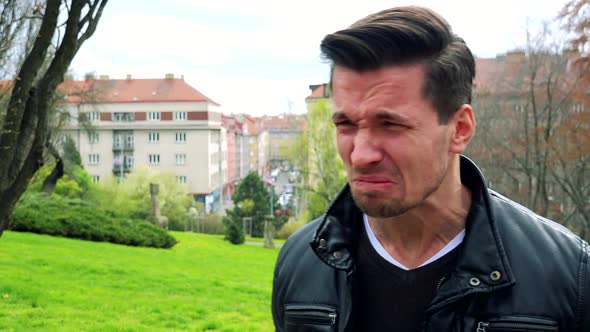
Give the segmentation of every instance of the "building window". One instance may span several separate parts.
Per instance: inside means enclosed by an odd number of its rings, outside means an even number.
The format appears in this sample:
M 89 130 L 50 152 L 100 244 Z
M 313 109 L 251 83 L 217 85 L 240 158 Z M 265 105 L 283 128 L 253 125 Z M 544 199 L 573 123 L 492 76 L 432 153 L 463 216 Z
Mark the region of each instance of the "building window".
M 114 112 L 113 115 L 113 121 L 116 122 L 129 122 L 134 120 L 134 114 L 129 112 Z
M 151 121 L 159 121 L 161 118 L 161 113 L 159 112 L 148 112 L 147 117 L 148 120 Z
M 148 158 L 149 165 L 154 166 L 158 166 L 160 163 L 160 155 L 158 154 L 150 154 L 149 153 Z
M 183 111 L 175 111 L 174 113 L 174 117 L 173 117 L 175 121 L 179 121 L 186 120 L 187 118 L 187 112 Z
M 576 103 L 572 105 L 572 108 L 573 112 L 578 113 L 580 113 L 584 111 L 584 104 L 580 103 Z
M 148 142 L 151 143 L 158 143 L 160 138 L 159 132 L 149 132 L 148 135 Z
M 100 120 L 100 112 L 88 112 L 87 115 L 88 120 L 91 122 L 95 122 Z
M 182 143 L 186 142 L 186 132 L 176 132 L 175 135 L 175 142 L 178 143 Z
M 132 156 L 125 156 L 124 162 L 125 166 L 131 169 L 134 165 L 134 157 Z
M 91 165 L 95 165 L 99 163 L 99 154 L 89 154 L 88 157 L 88 163 Z
M 92 178 L 92 182 L 94 183 L 98 183 L 100 180 L 100 176 L 98 175 L 93 175 Z
M 185 176 L 176 176 L 177 182 L 181 184 L 186 184 L 187 182 L 187 177 Z
M 96 132 L 91 132 L 89 133 L 88 134 L 89 144 L 95 144 L 99 142 L 99 134 Z
M 176 154 L 175 157 L 176 161 L 176 165 L 185 165 L 186 163 L 186 154 Z

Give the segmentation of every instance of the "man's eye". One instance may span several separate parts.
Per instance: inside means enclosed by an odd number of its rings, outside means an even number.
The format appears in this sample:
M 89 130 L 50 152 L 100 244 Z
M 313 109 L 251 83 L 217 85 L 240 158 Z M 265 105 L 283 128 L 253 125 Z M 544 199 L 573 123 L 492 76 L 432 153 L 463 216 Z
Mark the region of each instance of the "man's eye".
M 400 127 L 400 128 L 404 126 L 398 123 L 390 122 L 385 122 L 381 125 L 384 127 L 389 128 L 396 128 Z
M 353 124 L 349 121 L 337 121 L 339 122 L 335 122 L 335 126 L 338 127 L 343 127 L 350 126 Z

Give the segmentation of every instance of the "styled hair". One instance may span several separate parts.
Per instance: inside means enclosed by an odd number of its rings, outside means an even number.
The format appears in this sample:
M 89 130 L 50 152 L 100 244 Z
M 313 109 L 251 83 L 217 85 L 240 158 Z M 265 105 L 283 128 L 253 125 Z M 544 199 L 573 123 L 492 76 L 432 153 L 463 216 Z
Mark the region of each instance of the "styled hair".
M 425 72 L 423 91 L 424 96 L 429 99 L 437 110 L 439 123 L 447 123 L 450 118 L 462 104 L 471 103 L 473 82 L 475 75 L 475 62 L 472 54 L 463 39 L 454 34 L 448 22 L 437 13 L 429 9 L 416 6 L 406 6 L 388 9 L 368 16 L 358 21 L 346 29 L 327 35 L 321 43 L 322 56 L 330 62 L 333 70 L 336 65 L 360 72 L 374 70 L 388 66 L 400 66 L 420 63 L 424 64 Z

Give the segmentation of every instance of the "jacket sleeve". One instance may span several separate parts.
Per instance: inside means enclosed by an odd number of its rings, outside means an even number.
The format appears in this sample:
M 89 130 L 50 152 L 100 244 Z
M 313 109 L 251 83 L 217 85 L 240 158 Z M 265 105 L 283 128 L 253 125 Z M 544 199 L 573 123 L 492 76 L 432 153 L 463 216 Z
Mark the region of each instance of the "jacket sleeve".
M 581 323 L 578 330 L 581 332 L 586 331 L 590 331 L 590 248 L 587 242 L 582 242 L 582 251 L 579 268 L 579 274 L 580 282 L 579 286 L 580 292 L 580 297 L 578 313 L 579 320 Z

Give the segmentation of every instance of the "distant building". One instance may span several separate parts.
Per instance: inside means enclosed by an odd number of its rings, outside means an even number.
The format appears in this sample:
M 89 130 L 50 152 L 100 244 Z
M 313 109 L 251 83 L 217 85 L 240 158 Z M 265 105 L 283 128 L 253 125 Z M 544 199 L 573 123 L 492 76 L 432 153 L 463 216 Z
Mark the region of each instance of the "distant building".
M 326 100 L 330 98 L 331 96 L 331 92 L 328 83 L 321 83 L 323 84 L 319 84 L 309 85 L 309 88 L 311 91 L 310 95 L 305 99 L 308 109 L 309 110 L 312 104 L 318 101 L 319 100 Z
M 266 148 L 266 163 L 273 169 L 289 162 L 293 147 L 300 135 L 305 125 L 305 116 L 299 115 L 284 114 L 276 116 L 264 116 L 259 119 L 259 127 L 262 132 L 268 132 L 268 142 Z
M 187 185 L 189 193 L 197 200 L 205 202 L 210 210 L 215 211 L 221 207 L 223 185 L 226 181 L 228 167 L 226 158 L 227 142 L 226 130 L 222 125 L 222 115 L 218 104 L 185 82 L 183 78 L 177 78 L 167 73 L 163 79 L 135 79 L 128 75 L 126 79 L 112 79 L 103 75 L 99 79 L 89 76 L 84 80 L 67 80 L 58 88 L 65 96 L 66 107 L 72 116 L 63 133 L 72 137 L 78 146 L 84 167 L 96 183 L 110 176 L 123 177 L 139 165 L 173 173 L 179 182 Z M 79 120 L 84 118 L 90 122 L 94 130 L 87 132 Z
M 233 116 L 222 115 L 222 124 L 226 131 L 227 153 L 226 152 L 227 167 L 224 185 L 223 188 L 223 196 L 226 204 L 230 202 L 232 196 L 235 191 L 238 181 L 242 178 L 240 170 L 243 166 L 242 158 L 243 158 L 242 152 L 243 140 L 243 123 Z

